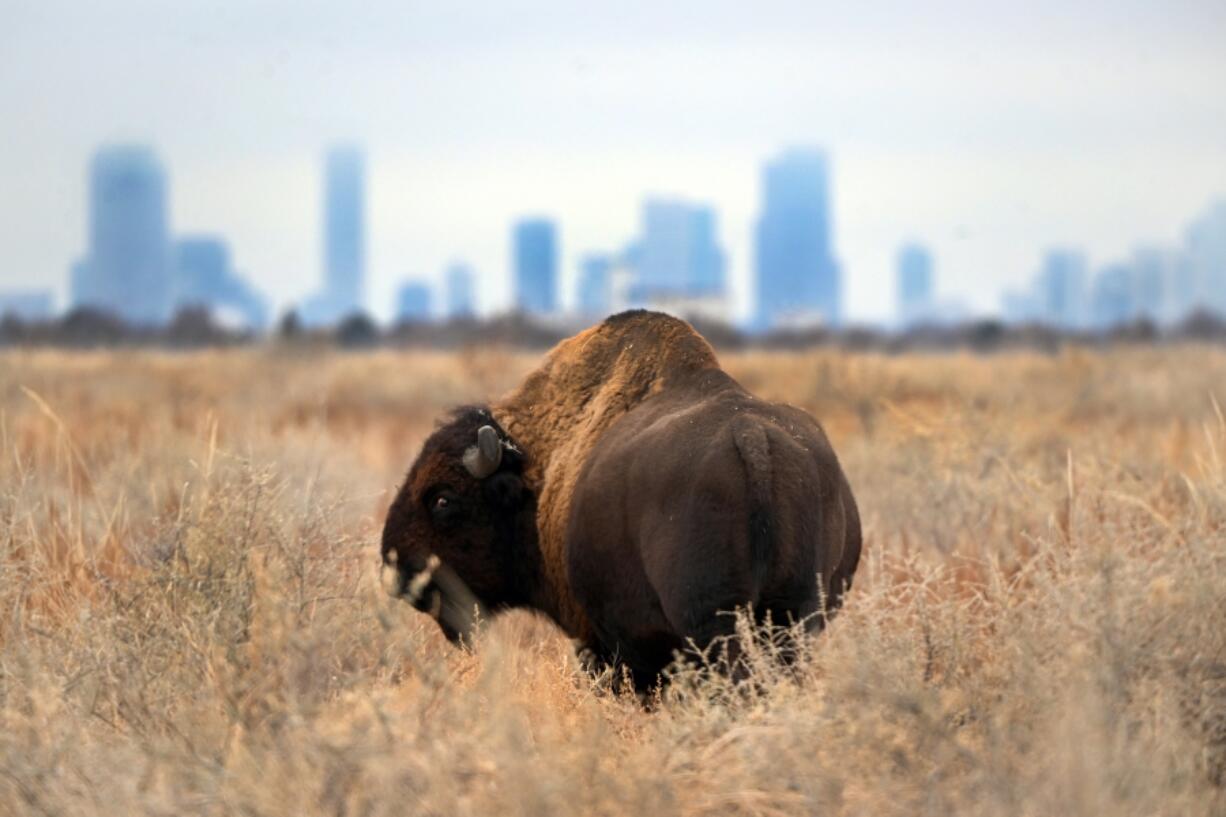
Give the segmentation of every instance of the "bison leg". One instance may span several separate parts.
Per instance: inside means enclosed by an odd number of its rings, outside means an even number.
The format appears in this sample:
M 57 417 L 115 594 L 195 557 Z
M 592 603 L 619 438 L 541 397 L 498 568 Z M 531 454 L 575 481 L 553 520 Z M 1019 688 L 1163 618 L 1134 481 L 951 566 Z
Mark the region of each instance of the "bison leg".
M 747 669 L 742 658 L 742 647 L 735 629 L 735 612 L 722 610 L 717 612 L 711 621 L 692 628 L 686 638 L 686 642 L 696 647 L 703 659 L 722 671 L 728 672 L 733 679 L 739 681 L 746 677 Z M 682 657 L 688 660 L 696 660 L 699 656 L 691 653 Z
M 659 669 L 643 670 L 628 662 L 623 656 L 609 652 L 600 642 L 576 642 L 576 656 L 582 669 L 595 680 L 609 673 L 610 687 L 614 692 L 633 692 L 641 696 L 648 694 L 659 682 L 659 672 L 666 664 L 660 663 Z

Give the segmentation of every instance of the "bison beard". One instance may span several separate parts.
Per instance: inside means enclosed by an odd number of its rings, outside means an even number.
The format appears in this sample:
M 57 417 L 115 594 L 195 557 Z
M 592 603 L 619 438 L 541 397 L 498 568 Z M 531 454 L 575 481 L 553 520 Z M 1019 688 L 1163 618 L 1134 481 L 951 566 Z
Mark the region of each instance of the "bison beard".
M 819 626 L 840 603 L 860 559 L 860 519 L 848 484 L 820 425 L 802 410 L 756 399 L 720 369 L 710 345 L 687 324 L 663 314 L 626 312 L 559 344 L 517 390 L 490 407 L 460 409 L 428 439 L 389 511 L 383 535 L 383 561 L 397 572 L 396 591 L 436 618 L 449 640 L 470 637 L 477 617 L 511 607 L 530 607 L 548 615 L 583 645 L 585 653 L 604 662 L 625 664 L 638 686 L 652 685 L 677 652 L 733 635 L 734 621 L 724 613 L 743 606 L 775 622 L 808 620 Z

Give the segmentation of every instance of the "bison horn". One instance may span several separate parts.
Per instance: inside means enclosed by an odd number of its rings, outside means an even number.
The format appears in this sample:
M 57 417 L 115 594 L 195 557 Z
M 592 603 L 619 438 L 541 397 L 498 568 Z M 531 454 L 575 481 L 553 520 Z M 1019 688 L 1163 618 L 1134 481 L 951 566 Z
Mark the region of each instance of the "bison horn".
M 477 435 L 477 443 L 466 450 L 463 456 L 463 462 L 468 471 L 478 479 L 483 479 L 496 471 L 500 465 L 503 451 L 502 443 L 496 430 L 491 425 L 485 425 L 479 428 Z

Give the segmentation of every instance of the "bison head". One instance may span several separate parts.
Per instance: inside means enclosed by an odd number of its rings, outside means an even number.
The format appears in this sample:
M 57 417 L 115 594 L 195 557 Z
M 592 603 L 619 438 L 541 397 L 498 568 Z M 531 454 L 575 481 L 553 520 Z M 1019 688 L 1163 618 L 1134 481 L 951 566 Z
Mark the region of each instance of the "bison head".
M 523 602 L 522 564 L 518 557 L 523 538 L 535 533 L 534 504 L 522 481 L 523 455 L 486 409 L 464 407 L 438 428 L 426 441 L 388 513 L 382 537 L 382 553 L 387 589 L 436 619 L 447 639 L 454 642 L 471 635 L 477 617 L 483 610 L 496 610 Z

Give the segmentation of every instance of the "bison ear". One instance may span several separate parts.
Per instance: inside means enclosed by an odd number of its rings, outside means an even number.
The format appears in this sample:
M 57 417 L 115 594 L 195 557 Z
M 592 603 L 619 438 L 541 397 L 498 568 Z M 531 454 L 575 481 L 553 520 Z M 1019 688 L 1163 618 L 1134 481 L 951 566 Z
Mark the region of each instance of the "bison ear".
M 496 504 L 500 507 L 507 510 L 514 510 L 519 508 L 523 501 L 524 488 L 522 480 L 518 475 L 508 472 L 502 472 L 488 479 L 485 485 L 486 495 Z

